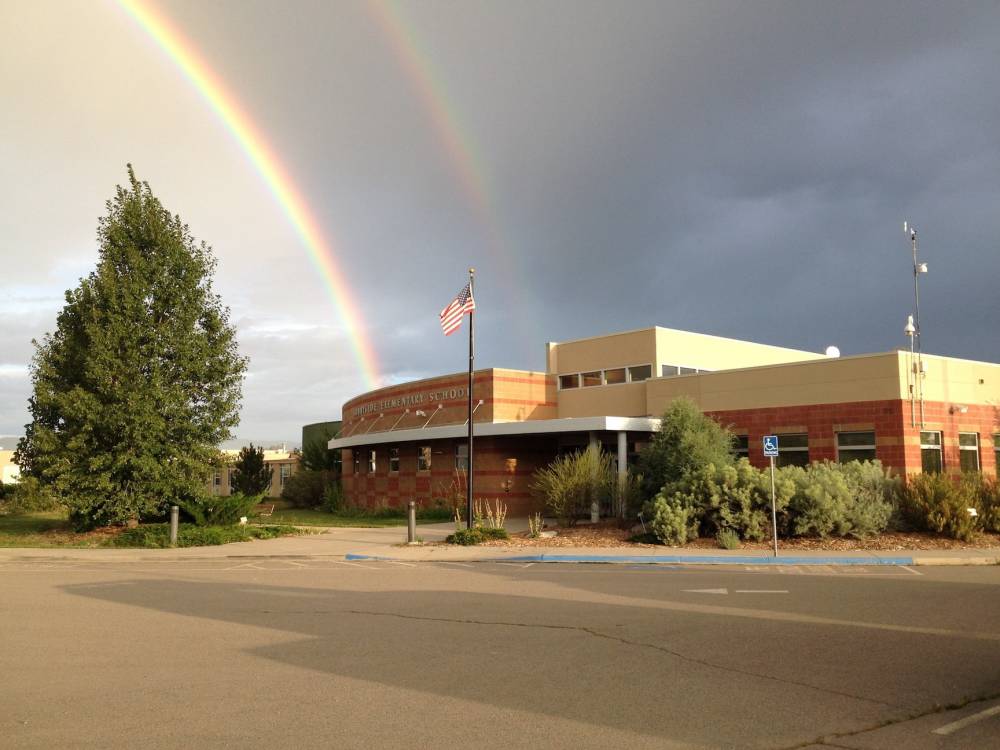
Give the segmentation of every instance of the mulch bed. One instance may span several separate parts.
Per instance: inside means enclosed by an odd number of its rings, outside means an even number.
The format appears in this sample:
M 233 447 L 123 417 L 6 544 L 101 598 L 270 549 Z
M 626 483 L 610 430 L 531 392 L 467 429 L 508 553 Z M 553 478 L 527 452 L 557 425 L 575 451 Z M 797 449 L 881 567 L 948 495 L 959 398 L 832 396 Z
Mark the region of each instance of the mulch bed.
M 986 548 L 1000 548 L 1000 534 L 979 532 L 971 542 L 964 542 L 924 532 L 887 532 L 875 537 L 863 540 L 847 538 L 779 538 L 779 548 L 784 550 L 861 551 L 927 550 L 952 550 Z M 613 523 L 579 525 L 571 528 L 545 529 L 558 531 L 556 537 L 532 539 L 525 532 L 511 535 L 511 539 L 485 542 L 480 546 L 503 547 L 618 547 L 656 548 L 664 545 L 630 542 L 633 531 L 620 529 Z M 713 538 L 700 538 L 685 545 L 685 549 L 719 549 L 718 545 Z M 764 551 L 772 549 L 770 541 L 743 543 L 741 549 L 747 551 Z

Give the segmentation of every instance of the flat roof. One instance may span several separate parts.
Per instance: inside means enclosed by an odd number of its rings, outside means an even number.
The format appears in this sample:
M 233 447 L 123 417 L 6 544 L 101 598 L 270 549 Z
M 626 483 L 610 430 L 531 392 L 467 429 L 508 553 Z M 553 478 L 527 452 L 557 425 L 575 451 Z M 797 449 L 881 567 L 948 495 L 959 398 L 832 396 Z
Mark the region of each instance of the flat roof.
M 475 423 L 474 437 L 517 435 L 536 435 L 599 431 L 621 432 L 626 431 L 653 433 L 659 429 L 661 419 L 645 417 L 598 416 L 512 422 L 489 422 Z M 353 435 L 348 437 L 331 439 L 328 444 L 328 449 L 340 449 L 366 445 L 461 438 L 467 436 L 467 423 Z

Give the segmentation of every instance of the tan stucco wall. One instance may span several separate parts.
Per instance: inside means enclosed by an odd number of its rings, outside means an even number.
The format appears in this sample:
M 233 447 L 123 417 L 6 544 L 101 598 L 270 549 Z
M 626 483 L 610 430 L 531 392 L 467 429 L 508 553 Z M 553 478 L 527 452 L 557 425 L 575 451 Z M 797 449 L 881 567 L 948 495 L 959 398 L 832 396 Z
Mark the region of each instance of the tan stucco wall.
M 905 387 L 900 380 L 900 355 L 895 352 L 883 354 L 820 360 L 760 367 L 724 372 L 656 379 L 647 383 L 647 407 L 651 415 L 660 415 L 671 399 L 683 395 L 692 397 L 703 411 L 715 411 L 815 404 L 903 399 Z
M 720 370 L 825 358 L 822 354 L 658 327 L 651 328 L 561 343 L 550 343 L 547 349 L 547 368 L 550 373 L 564 374 L 635 365 L 649 364 L 653 366 L 653 376 L 660 375 L 663 363 L 707 370 Z
M 656 364 L 656 328 L 649 328 L 641 330 L 591 338 L 570 342 L 551 344 L 548 350 L 548 371 L 555 374 L 572 373 L 627 366 L 650 364 Z
M 945 402 L 956 406 L 980 405 L 1000 407 L 1000 364 L 948 358 L 934 355 L 922 355 L 926 372 L 923 382 L 924 400 Z M 906 378 L 908 353 L 900 356 L 900 376 L 904 383 Z
M 655 333 L 657 356 L 657 364 L 654 375 L 660 375 L 663 363 L 714 371 L 826 358 L 823 354 L 761 344 L 739 340 L 656 327 Z
M 630 383 L 563 390 L 558 392 L 558 415 L 561 418 L 595 416 L 647 416 L 647 385 L 650 381 L 636 383 Z

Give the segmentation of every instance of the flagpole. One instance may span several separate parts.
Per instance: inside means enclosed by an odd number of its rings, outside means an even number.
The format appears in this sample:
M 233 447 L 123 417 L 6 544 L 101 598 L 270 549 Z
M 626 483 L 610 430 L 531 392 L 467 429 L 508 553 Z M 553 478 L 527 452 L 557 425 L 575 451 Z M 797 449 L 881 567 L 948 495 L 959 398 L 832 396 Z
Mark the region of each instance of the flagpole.
M 469 313 L 469 360 L 468 383 L 468 465 L 467 488 L 467 528 L 472 528 L 473 524 L 473 431 L 473 378 L 474 356 L 474 308 Z M 469 287 L 470 295 L 474 301 L 473 289 L 474 279 L 474 268 L 469 267 Z

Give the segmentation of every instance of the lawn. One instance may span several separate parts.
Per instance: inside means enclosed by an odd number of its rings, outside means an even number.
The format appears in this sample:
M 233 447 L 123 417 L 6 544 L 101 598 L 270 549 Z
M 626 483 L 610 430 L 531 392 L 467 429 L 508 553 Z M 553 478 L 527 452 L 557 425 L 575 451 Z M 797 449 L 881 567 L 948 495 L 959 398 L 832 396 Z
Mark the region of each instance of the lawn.
M 87 548 L 108 547 L 153 548 L 168 546 L 169 529 L 167 524 L 142 524 L 136 529 L 124 529 L 120 527 L 105 527 L 82 533 L 73 532 L 64 512 L 54 511 L 8 516 L 0 515 L 0 548 Z M 275 522 L 243 529 L 237 526 L 219 527 L 198 527 L 191 524 L 180 524 L 178 547 L 213 545 L 300 533 L 289 525 L 280 525 Z
M 91 534 L 78 534 L 73 531 L 64 513 L 60 511 L 51 511 L 9 516 L 0 515 L 0 547 L 100 547 L 104 538 Z
M 376 528 L 406 526 L 407 520 L 402 510 L 393 509 L 370 511 L 351 510 L 334 513 L 318 510 L 277 507 L 271 516 L 258 517 L 253 520 L 259 523 L 287 524 L 305 526 L 347 527 Z M 417 523 L 439 523 L 452 521 L 451 511 L 446 509 L 431 509 L 417 512 Z M 263 507 L 270 507 L 266 503 Z

